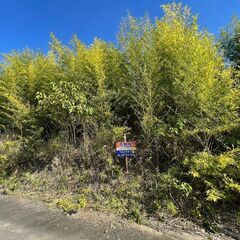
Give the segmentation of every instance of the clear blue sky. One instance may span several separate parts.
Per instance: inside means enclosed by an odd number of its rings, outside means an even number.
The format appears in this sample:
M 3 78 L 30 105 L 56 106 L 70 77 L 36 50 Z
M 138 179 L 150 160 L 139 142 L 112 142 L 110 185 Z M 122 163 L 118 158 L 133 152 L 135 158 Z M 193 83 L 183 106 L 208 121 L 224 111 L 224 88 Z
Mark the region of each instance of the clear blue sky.
M 19 50 L 28 47 L 34 49 L 41 49 L 46 52 L 48 45 L 50 32 L 54 32 L 59 39 L 66 43 L 70 40 L 72 33 L 76 33 L 84 43 L 89 44 L 93 41 L 94 37 L 98 37 L 106 41 L 111 41 L 115 42 L 116 36 L 121 18 L 125 16 L 128 10 L 135 16 L 141 16 L 147 12 L 152 19 L 156 16 L 161 17 L 163 13 L 160 8 L 161 4 L 172 2 L 165 0 L 0 0 L 0 53 L 5 53 L 14 49 Z M 240 18 L 240 0 L 183 0 L 182 2 L 190 6 L 193 12 L 199 14 L 199 23 L 202 28 L 206 27 L 211 32 L 217 35 L 220 28 L 228 23 L 232 15 L 237 14 Z

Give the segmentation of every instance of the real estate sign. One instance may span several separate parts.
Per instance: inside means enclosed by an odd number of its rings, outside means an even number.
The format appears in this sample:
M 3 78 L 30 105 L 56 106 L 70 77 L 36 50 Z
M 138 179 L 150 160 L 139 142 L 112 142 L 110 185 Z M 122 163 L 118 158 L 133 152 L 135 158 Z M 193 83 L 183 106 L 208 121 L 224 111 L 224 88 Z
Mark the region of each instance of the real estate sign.
M 116 142 L 116 155 L 119 157 L 131 157 L 135 156 L 136 146 L 136 142 L 132 141 L 133 142 Z

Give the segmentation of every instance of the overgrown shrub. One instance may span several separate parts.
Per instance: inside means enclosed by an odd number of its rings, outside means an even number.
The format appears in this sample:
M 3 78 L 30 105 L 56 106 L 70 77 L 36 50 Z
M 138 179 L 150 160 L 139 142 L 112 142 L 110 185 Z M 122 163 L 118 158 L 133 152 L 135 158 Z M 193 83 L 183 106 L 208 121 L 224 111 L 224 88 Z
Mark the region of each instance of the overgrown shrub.
M 206 201 L 216 203 L 220 202 L 221 203 L 231 202 L 232 203 L 239 203 L 240 191 L 240 177 L 239 173 L 240 167 L 240 149 L 235 149 L 224 153 L 220 155 L 215 156 L 207 152 L 203 152 L 198 154 L 194 156 L 190 159 L 186 159 L 184 163 L 189 169 L 188 173 L 193 180 L 192 185 L 195 193 L 199 192 L 199 198 L 204 197 Z

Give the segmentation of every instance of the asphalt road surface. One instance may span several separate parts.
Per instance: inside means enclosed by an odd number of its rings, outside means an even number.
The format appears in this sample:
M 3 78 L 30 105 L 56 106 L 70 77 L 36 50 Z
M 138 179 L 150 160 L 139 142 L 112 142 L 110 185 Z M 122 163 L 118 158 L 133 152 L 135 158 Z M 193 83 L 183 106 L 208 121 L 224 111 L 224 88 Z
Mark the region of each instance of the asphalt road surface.
M 108 218 L 101 218 L 98 213 L 87 213 L 83 212 L 75 216 L 64 216 L 61 211 L 49 209 L 42 204 L 29 201 L 16 199 L 12 197 L 4 196 L 0 195 L 0 240 L 103 240 L 107 239 L 114 240 L 202 240 L 198 237 L 194 237 L 186 234 L 162 233 L 157 232 L 149 228 L 140 226 L 135 224 L 130 224 L 124 221 Z

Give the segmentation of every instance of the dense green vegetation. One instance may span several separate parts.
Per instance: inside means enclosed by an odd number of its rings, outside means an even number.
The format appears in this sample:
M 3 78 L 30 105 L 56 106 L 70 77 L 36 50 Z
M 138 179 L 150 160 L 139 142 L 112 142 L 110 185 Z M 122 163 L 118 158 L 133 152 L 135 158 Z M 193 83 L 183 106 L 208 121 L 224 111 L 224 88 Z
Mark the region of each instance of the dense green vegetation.
M 152 23 L 148 17 L 137 19 L 129 15 L 122 21 L 118 37 L 118 47 L 95 38 L 93 45 L 85 46 L 75 35 L 68 46 L 64 45 L 52 34 L 49 54 L 27 50 L 4 55 L 0 72 L 0 127 L 1 131 L 0 154 L 0 176 L 2 184 L 11 190 L 29 185 L 43 194 L 52 194 L 57 201 L 57 205 L 68 211 L 90 206 L 97 209 L 110 208 L 139 222 L 143 215 L 160 215 L 163 210 L 176 214 L 181 214 L 197 218 L 212 218 L 218 210 L 234 209 L 239 212 L 240 188 L 240 141 L 239 108 L 240 104 L 239 79 L 239 67 L 240 57 L 239 40 L 240 24 L 236 19 L 233 27 L 223 32 L 219 44 L 209 32 L 199 30 L 196 17 L 192 15 L 187 7 L 183 8 L 180 4 L 163 5 L 165 16 Z M 128 138 L 136 140 L 138 144 L 137 156 L 130 161 L 130 171 L 128 175 L 125 171 L 123 161 L 114 157 L 114 141 L 123 140 L 123 132 L 128 132 Z

